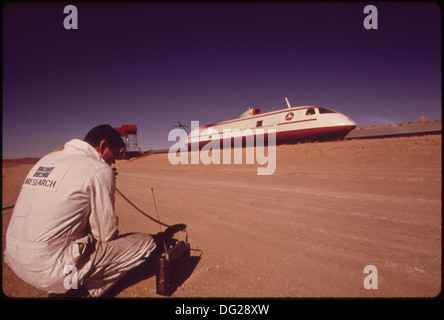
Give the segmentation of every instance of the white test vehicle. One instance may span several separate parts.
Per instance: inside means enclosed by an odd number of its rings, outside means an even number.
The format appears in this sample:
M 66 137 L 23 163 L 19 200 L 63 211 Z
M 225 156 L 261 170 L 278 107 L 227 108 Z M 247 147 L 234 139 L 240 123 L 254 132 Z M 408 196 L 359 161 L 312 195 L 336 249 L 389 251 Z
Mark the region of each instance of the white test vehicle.
M 242 137 L 244 143 L 247 137 L 263 135 L 266 139 L 269 131 L 275 132 L 276 144 L 288 142 L 316 140 L 335 140 L 344 138 L 348 133 L 356 127 L 356 122 L 352 120 L 345 115 L 334 110 L 327 108 L 315 106 L 305 106 L 291 107 L 286 97 L 287 104 L 288 108 L 264 113 L 258 108 L 250 108 L 242 114 L 239 118 L 215 123 L 196 128 L 191 131 L 186 140 L 186 144 L 190 147 L 197 144 L 202 147 L 211 141 L 215 141 L 220 140 L 221 146 L 224 140 Z

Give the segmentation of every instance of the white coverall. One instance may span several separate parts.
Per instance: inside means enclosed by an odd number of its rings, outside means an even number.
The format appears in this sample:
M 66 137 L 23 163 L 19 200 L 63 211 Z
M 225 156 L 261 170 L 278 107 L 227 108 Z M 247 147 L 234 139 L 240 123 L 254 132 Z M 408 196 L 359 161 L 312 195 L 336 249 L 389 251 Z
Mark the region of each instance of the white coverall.
M 75 139 L 66 143 L 63 150 L 51 153 L 41 159 L 32 169 L 24 181 L 9 224 L 6 237 L 5 261 L 21 279 L 37 288 L 53 293 L 63 293 L 72 288 L 75 280 L 86 288 L 93 297 L 100 296 L 130 270 L 144 261 L 156 247 L 152 237 L 147 234 L 136 233 L 118 236 L 118 219 L 114 211 L 115 176 L 112 169 L 92 146 L 81 140 Z

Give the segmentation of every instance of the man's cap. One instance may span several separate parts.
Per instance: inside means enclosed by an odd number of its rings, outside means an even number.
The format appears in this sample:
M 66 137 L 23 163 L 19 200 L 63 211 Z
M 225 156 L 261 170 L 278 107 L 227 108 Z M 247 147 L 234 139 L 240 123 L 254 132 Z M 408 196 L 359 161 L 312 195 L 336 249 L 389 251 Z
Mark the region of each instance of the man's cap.
M 102 124 L 104 125 L 99 125 L 90 130 L 85 136 L 84 141 L 87 142 L 94 147 L 99 145 L 102 140 L 106 140 L 108 144 L 109 148 L 114 148 L 118 147 L 121 148 L 126 147 L 121 137 L 121 134 L 117 131 L 109 124 Z

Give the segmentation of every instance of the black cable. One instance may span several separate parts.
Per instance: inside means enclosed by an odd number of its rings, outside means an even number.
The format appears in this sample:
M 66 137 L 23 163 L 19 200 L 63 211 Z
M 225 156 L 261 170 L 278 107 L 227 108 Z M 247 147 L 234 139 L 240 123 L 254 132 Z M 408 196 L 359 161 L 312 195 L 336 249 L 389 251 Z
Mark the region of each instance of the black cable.
M 130 204 L 137 210 L 144 215 L 155 222 L 160 224 L 166 227 L 173 227 L 174 229 L 174 226 L 169 225 L 158 220 L 152 217 L 143 211 L 139 208 L 124 195 L 123 194 L 120 190 L 116 188 L 116 191 Z M 5 210 L 12 208 L 14 208 L 15 205 L 10 205 L 12 206 L 9 206 L 2 208 L 2 211 Z
M 132 202 L 117 188 L 116 187 L 116 191 L 130 204 L 137 210 L 144 215 L 153 221 L 168 228 L 166 232 L 175 230 L 176 231 L 183 231 L 186 229 L 186 225 L 182 224 L 173 225 L 169 225 L 158 220 L 152 217 L 143 211 L 139 208 Z M 2 208 L 2 211 L 8 209 L 16 207 L 14 206 L 16 205 L 11 205 L 6 207 Z M 202 250 L 198 249 L 192 249 L 190 250 L 200 251 L 202 255 Z
M 144 215 L 155 222 L 156 222 L 166 227 L 172 227 L 172 226 L 162 222 L 152 217 L 140 209 L 124 195 L 123 194 L 117 187 L 116 190 L 129 204 L 130 204 L 137 210 Z

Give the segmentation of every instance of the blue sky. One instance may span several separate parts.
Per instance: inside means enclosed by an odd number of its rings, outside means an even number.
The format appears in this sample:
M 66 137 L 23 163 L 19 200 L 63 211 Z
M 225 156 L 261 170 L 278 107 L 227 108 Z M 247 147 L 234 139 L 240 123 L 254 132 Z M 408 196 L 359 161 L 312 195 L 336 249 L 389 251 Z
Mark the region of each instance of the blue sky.
M 63 27 L 65 2 L 44 4 L 9 4 L 3 7 L 3 55 L 2 122 L 3 158 L 39 157 L 59 147 L 72 138 L 83 138 L 88 130 L 98 124 L 108 123 L 116 127 L 125 124 L 136 124 L 138 128 L 138 143 L 142 150 L 167 148 L 175 142 L 168 142 L 168 134 L 179 121 L 189 126 L 196 120 L 202 125 L 237 117 L 249 107 L 260 107 L 264 112 L 286 107 L 284 98 L 288 97 L 292 105 L 316 105 L 332 108 L 345 114 L 362 126 L 419 121 L 423 115 L 428 120 L 441 119 L 441 8 L 435 3 L 374 3 L 378 11 L 378 30 L 368 30 L 363 27 L 365 3 L 356 2 L 334 3 L 193 3 L 140 3 L 134 4 L 78 3 L 78 29 L 67 30 Z

